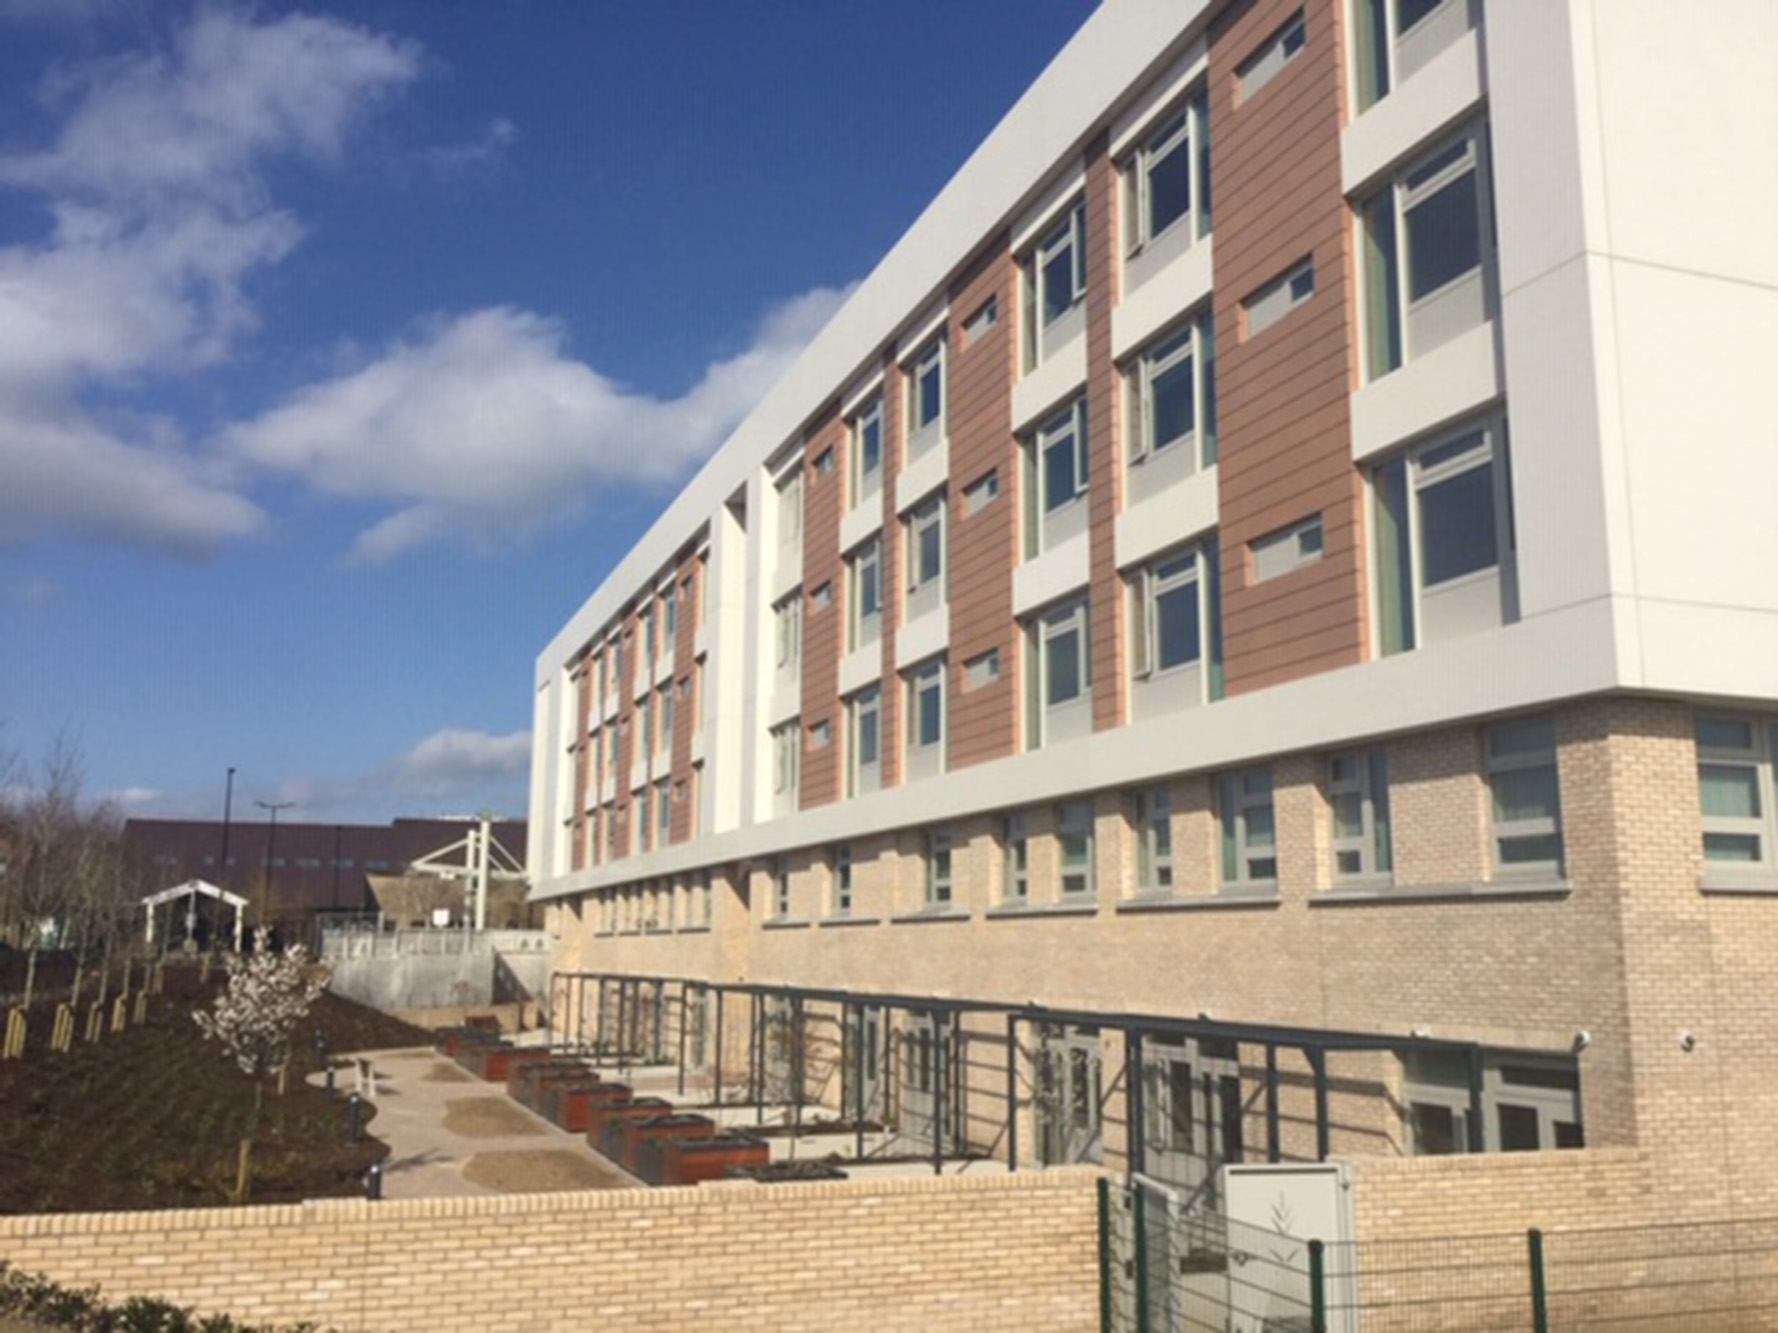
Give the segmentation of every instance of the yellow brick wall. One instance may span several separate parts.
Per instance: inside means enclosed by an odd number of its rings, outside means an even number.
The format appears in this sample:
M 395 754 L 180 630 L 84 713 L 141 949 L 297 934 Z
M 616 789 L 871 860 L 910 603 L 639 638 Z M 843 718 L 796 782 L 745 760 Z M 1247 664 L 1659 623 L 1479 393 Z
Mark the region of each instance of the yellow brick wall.
M 430 1333 L 485 1333 L 496 1328 L 564 1332 L 604 1326 L 643 1330 L 894 1330 L 975 1333 L 996 1329 L 1086 1330 L 1098 1327 L 1095 1174 L 1070 1171 L 986 1177 L 520 1196 L 488 1199 L 384 1202 L 341 1201 L 230 1210 L 0 1218 L 0 1258 L 70 1285 L 97 1285 L 114 1300 L 137 1293 L 256 1321 L 308 1321 L 351 1333 L 425 1329 Z

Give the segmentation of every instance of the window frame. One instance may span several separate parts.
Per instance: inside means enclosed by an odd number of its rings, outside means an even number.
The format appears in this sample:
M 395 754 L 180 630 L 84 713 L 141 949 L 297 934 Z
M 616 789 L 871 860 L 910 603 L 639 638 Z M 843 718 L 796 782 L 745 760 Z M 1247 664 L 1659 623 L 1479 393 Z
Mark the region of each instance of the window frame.
M 1300 9 L 1276 30 L 1243 61 L 1236 71 L 1238 106 L 1243 106 L 1267 87 L 1294 62 L 1307 47 L 1306 13 Z
M 1096 896 L 1095 806 L 1091 796 L 1056 802 L 1053 813 L 1057 852 L 1058 900 L 1064 902 L 1089 901 Z M 1071 839 L 1081 845 L 1072 869 L 1068 844 Z
M 1316 293 L 1316 266 L 1313 254 L 1297 260 L 1276 277 L 1255 288 L 1240 303 L 1243 341 L 1250 342 L 1275 327 L 1311 300 Z
M 830 868 L 833 879 L 832 915 L 836 917 L 848 917 L 852 914 L 853 902 L 853 878 L 854 862 L 852 849 L 849 843 L 834 845 L 830 852 Z
M 1185 225 L 1190 242 L 1210 236 L 1213 224 L 1213 206 L 1203 206 L 1210 199 L 1208 90 L 1201 84 L 1152 120 L 1137 148 L 1123 164 L 1125 222 L 1124 259 L 1134 259 L 1177 228 Z M 1187 203 L 1181 213 L 1156 230 L 1153 225 L 1152 209 L 1154 169 L 1176 152 L 1184 152 L 1187 160 Z
M 773 749 L 773 782 L 772 791 L 775 805 L 782 797 L 793 810 L 800 797 L 800 760 L 801 720 L 794 718 L 770 729 L 769 734 Z
M 1278 882 L 1278 849 L 1274 776 L 1269 763 L 1219 775 L 1217 785 L 1220 855 L 1220 884 L 1226 889 L 1275 888 Z M 1266 810 L 1267 841 L 1257 841 L 1253 827 L 1257 810 Z M 1255 783 L 1263 783 L 1263 790 L 1255 790 Z
M 1002 898 L 1004 902 L 1022 904 L 1028 902 L 1030 895 L 1030 873 L 1029 854 L 1030 820 L 1024 811 L 1014 811 L 1003 816 L 1001 826 L 1001 840 L 1003 861 Z
M 848 795 L 857 796 L 863 792 L 861 781 L 865 767 L 875 768 L 877 780 L 869 790 L 877 790 L 881 783 L 882 753 L 882 694 L 880 685 L 873 684 L 858 691 L 847 699 L 848 744 L 847 749 Z M 871 721 L 873 758 L 868 762 L 861 759 L 864 722 L 867 715 Z
M 927 908 L 937 910 L 949 908 L 953 902 L 954 886 L 954 837 L 948 828 L 927 830 L 925 836 L 925 858 L 924 901 Z
M 1215 380 L 1215 337 L 1213 313 L 1206 308 L 1161 335 L 1136 354 L 1126 373 L 1126 467 L 1137 468 L 1155 458 L 1176 456 L 1171 451 L 1190 443 L 1191 475 L 1217 465 L 1219 445 Z M 1155 441 L 1154 385 L 1155 381 L 1188 362 L 1191 368 L 1192 429 L 1160 444 Z
M 1087 497 L 1090 484 L 1090 453 L 1087 420 L 1087 404 L 1084 394 L 1042 421 L 1032 434 L 1030 449 L 1036 481 L 1037 514 L 1040 529 L 1042 520 Z M 1058 499 L 1050 493 L 1049 459 L 1055 450 L 1067 450 L 1074 483 L 1067 496 Z
M 1372 384 L 1444 344 L 1438 342 L 1416 352 L 1409 339 L 1411 316 L 1475 273 L 1483 286 L 1484 321 L 1496 315 L 1493 288 L 1498 262 L 1498 242 L 1493 217 L 1490 146 L 1486 120 L 1473 120 L 1446 133 L 1390 171 L 1386 180 L 1353 204 L 1357 228 L 1361 368 L 1364 382 Z M 1418 296 L 1410 294 L 1412 260 L 1407 215 L 1453 186 L 1466 175 L 1474 175 L 1477 251 L 1475 264 Z M 1465 148 L 1459 158 L 1422 181 L 1412 179 L 1459 144 Z
M 947 501 L 945 493 L 941 491 L 914 507 L 907 517 L 907 591 L 910 597 L 935 582 L 941 585 L 941 598 L 947 563 L 946 536 L 946 519 Z M 933 530 L 936 534 L 933 569 L 924 569 L 922 539 Z
M 883 586 L 882 582 L 883 546 L 881 535 L 877 534 L 864 541 L 846 557 L 848 604 L 848 651 L 854 651 L 869 643 L 880 640 L 883 605 Z M 874 592 L 873 604 L 867 612 L 864 608 L 864 593 L 867 586 Z
M 1169 896 L 1176 888 L 1172 834 L 1172 794 L 1166 784 L 1137 790 L 1131 795 L 1131 817 L 1136 846 L 1135 892 L 1139 896 Z
M 1463 34 L 1473 30 L 1470 0 L 1439 0 L 1404 30 L 1400 26 L 1400 0 L 1354 0 L 1352 17 L 1353 81 L 1353 114 L 1361 115 L 1396 91 L 1406 77 L 1398 69 L 1401 44 L 1439 19 L 1441 11 L 1465 10 Z M 1436 49 L 1441 52 L 1462 38 L 1458 37 Z M 1413 73 L 1436 57 L 1430 55 Z
M 947 682 L 946 659 L 941 656 L 918 665 L 906 673 L 907 699 L 906 747 L 909 753 L 936 751 L 942 760 L 946 743 L 946 708 Z M 922 739 L 929 707 L 936 726 L 936 733 L 930 740 Z
M 773 605 L 775 654 L 774 667 L 776 673 L 800 674 L 800 667 L 803 595 L 800 588 Z
M 1199 703 L 1221 698 L 1220 571 L 1220 548 L 1215 538 L 1160 554 L 1128 577 L 1131 680 L 1147 682 L 1158 681 L 1196 667 L 1202 676 Z M 1186 587 L 1196 588 L 1197 655 L 1169 665 L 1159 665 L 1161 599 Z
M 1701 712 L 1693 718 L 1699 786 L 1703 871 L 1706 879 L 1741 877 L 1772 880 L 1778 864 L 1774 857 L 1774 797 L 1778 784 L 1774 776 L 1773 754 L 1778 753 L 1778 721 L 1762 716 Z M 1756 813 L 1751 816 L 1712 815 L 1705 806 L 1705 768 L 1750 770 Z M 1749 743 L 1740 747 L 1705 740 L 1704 728 L 1711 725 L 1746 727 Z M 1755 856 L 1745 859 L 1711 855 L 1711 839 L 1753 841 Z
M 1083 196 L 1066 205 L 1041 232 L 1019 261 L 1024 345 L 1023 368 L 1027 373 L 1043 363 L 1054 349 L 1048 345 L 1049 331 L 1082 305 L 1086 294 L 1086 204 Z M 1069 248 L 1070 301 L 1052 314 L 1045 313 L 1049 303 L 1049 266 Z M 1072 332 L 1062 342 L 1071 341 L 1078 333 Z
M 849 508 L 856 509 L 871 497 L 881 492 L 885 443 L 885 416 L 881 391 L 873 394 L 849 419 Z M 874 430 L 875 462 L 866 466 L 867 444 L 871 441 Z
M 1028 725 L 1027 749 L 1041 748 L 1049 734 L 1048 718 L 1053 710 L 1089 705 L 1092 695 L 1090 602 L 1083 595 L 1033 615 L 1026 625 L 1026 676 Z M 1049 695 L 1051 686 L 1050 649 L 1052 642 L 1070 634 L 1077 635 L 1076 660 L 1077 691 L 1067 699 L 1051 702 Z
M 1489 796 L 1490 863 L 1496 879 L 1562 879 L 1565 874 L 1565 840 L 1563 830 L 1558 736 L 1553 714 L 1537 714 L 1500 720 L 1483 727 L 1482 749 Z M 1505 775 L 1528 772 L 1547 768 L 1553 780 L 1554 808 L 1549 815 L 1503 819 L 1496 779 Z M 1498 751 L 1497 742 L 1512 731 L 1525 732 L 1533 728 L 1547 729 L 1547 748 Z M 1529 843 L 1542 838 L 1555 839 L 1555 857 L 1516 861 L 1505 856 L 1508 845 Z
M 1283 577 L 1320 562 L 1325 555 L 1325 531 L 1322 512 L 1318 512 L 1285 527 L 1255 538 L 1249 545 L 1251 583 L 1255 585 Z
M 907 393 L 906 433 L 911 446 L 916 442 L 933 442 L 946 437 L 948 413 L 948 356 L 945 337 L 941 334 L 925 345 L 908 361 L 906 373 Z M 930 372 L 937 375 L 937 407 L 932 415 L 923 419 L 923 379 Z M 910 448 L 910 454 L 923 451 Z
M 1327 757 L 1326 780 L 1332 879 L 1339 884 L 1385 883 L 1393 881 L 1393 850 L 1386 749 L 1379 746 L 1335 753 Z M 1341 800 L 1356 802 L 1356 832 L 1341 833 Z M 1341 765 L 1350 766 L 1343 775 Z
M 772 898 L 773 920 L 782 921 L 792 919 L 792 895 L 791 876 L 788 859 L 784 856 L 774 857 L 772 868 Z
M 1579 1061 L 1554 1055 L 1484 1050 L 1481 1095 L 1483 1123 L 1481 1127 L 1482 1152 L 1491 1154 L 1509 1151 L 1502 1147 L 1500 1112 L 1502 1106 L 1536 1113 L 1540 1141 L 1536 1151 L 1567 1151 L 1585 1147 L 1585 1123 Z M 1400 1052 L 1399 1056 L 1402 1147 L 1409 1157 L 1469 1154 L 1471 1099 L 1468 1062 L 1463 1052 Z M 1451 1152 L 1424 1152 L 1416 1114 L 1422 1108 L 1449 1116 Z M 1450 1065 L 1442 1078 L 1428 1068 L 1415 1069 L 1415 1056 L 1428 1065 L 1442 1056 Z M 1559 1125 L 1573 1124 L 1577 1141 L 1563 1146 L 1557 1141 Z M 1539 1075 L 1530 1080 L 1508 1078 L 1509 1070 Z M 1572 1086 L 1560 1086 L 1553 1080 L 1571 1077 Z M 1557 1119 L 1566 1112 L 1572 1119 Z M 1462 1059 L 1465 1069 L 1454 1067 Z

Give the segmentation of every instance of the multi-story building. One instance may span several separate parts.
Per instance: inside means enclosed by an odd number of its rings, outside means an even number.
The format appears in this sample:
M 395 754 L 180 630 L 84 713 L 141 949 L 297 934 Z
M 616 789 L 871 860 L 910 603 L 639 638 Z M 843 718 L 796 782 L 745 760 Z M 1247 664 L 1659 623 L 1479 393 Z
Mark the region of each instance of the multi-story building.
M 1673 8 L 1643 0 L 1108 0 L 538 659 L 530 862 L 566 974 L 679 978 L 680 1010 L 728 985 L 844 1013 L 843 1091 L 907 1119 L 933 1095 L 932 1051 L 949 1049 L 955 1137 L 1002 1156 L 1013 1131 L 1041 1158 L 1123 1161 L 1199 1183 L 1217 1163 L 1261 1151 L 1352 1157 L 1364 1182 L 1445 1180 L 1455 1228 L 1476 1225 L 1493 1166 L 1445 1154 L 1547 1149 L 1500 1194 L 1677 1216 L 1778 1212 L 1778 1154 L 1765 1134 L 1778 883 L 1773 766 L 1778 749 L 1778 450 L 1763 379 L 1778 351 L 1778 86 L 1765 71 L 1776 15 L 1760 0 Z M 993 1101 L 1002 1066 L 1036 1105 Z

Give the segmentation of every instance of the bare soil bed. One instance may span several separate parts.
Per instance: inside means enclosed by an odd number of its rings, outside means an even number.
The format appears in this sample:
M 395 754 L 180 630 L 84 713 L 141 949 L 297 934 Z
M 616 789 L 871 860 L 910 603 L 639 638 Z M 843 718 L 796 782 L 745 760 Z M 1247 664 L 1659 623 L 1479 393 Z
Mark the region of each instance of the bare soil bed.
M 196 966 L 168 966 L 164 994 L 152 998 L 148 1022 L 61 1055 L 47 1050 L 47 1023 L 34 1015 L 31 1047 L 23 1060 L 0 1063 L 0 1213 L 98 1211 L 219 1206 L 233 1185 L 236 1148 L 251 1116 L 253 1086 L 216 1044 L 206 1042 L 190 1015 L 210 1000 L 221 979 L 200 985 Z M 371 1138 L 348 1143 L 346 1098 L 303 1085 L 303 1075 L 316 1069 L 316 1034 L 333 1053 L 425 1045 L 430 1034 L 337 996 L 324 994 L 298 1033 L 288 1094 L 268 1087 L 255 1154 L 251 1203 L 358 1194 L 368 1167 L 387 1156 L 387 1146 Z

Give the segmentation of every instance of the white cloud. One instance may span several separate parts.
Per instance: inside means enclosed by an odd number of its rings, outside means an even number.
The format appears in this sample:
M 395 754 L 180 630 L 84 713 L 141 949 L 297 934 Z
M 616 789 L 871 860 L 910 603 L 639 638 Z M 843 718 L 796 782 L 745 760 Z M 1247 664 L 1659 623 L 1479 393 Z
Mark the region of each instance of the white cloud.
M 769 388 L 848 294 L 819 288 L 778 306 L 763 319 L 743 352 L 708 366 L 697 383 L 679 398 L 661 399 L 629 390 L 568 355 L 561 325 L 529 311 L 500 307 L 430 321 L 371 363 L 300 390 L 268 413 L 228 431 L 227 450 L 252 465 L 287 475 L 331 496 L 397 505 L 395 512 L 358 535 L 353 554 L 359 561 L 380 562 L 428 541 L 451 538 L 486 547 L 582 512 L 597 488 L 615 483 L 662 485 L 677 480 L 710 453 Z
M 90 406 L 92 392 L 137 389 L 146 377 L 188 371 L 223 359 L 255 319 L 242 285 L 253 273 L 284 258 L 302 235 L 296 219 L 270 205 L 261 173 L 276 158 L 331 161 L 363 111 L 418 76 L 419 53 L 404 44 L 334 20 L 295 15 L 264 23 L 212 10 L 199 15 L 166 50 L 58 70 L 42 91 L 61 123 L 53 142 L 36 151 L 0 154 L 0 188 L 29 194 L 47 210 L 52 225 L 42 240 L 0 248 L 0 542 L 20 541 L 54 529 L 193 555 L 258 528 L 265 516 L 238 492 L 238 481 L 162 422 L 100 418 Z
M 391 777 L 398 789 L 413 795 L 437 797 L 480 784 L 528 772 L 532 737 L 528 730 L 498 736 L 479 731 L 446 729 L 430 735 L 400 755 L 388 766 Z

